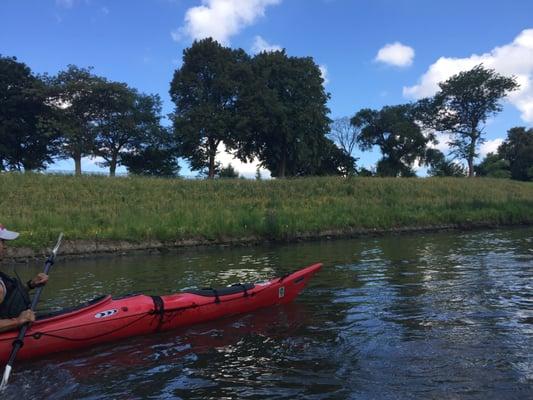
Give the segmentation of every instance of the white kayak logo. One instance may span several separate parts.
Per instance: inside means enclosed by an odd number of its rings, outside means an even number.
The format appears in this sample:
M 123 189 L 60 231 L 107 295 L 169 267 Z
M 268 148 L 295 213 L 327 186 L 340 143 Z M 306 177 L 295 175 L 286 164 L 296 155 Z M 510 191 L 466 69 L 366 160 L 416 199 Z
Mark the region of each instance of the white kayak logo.
M 100 312 L 96 314 L 95 313 L 95 318 L 103 318 L 108 317 L 117 313 L 119 311 L 116 309 L 110 309 L 112 310 L 108 310 Z
M 279 298 L 283 298 L 285 294 L 285 287 L 280 287 L 278 292 L 278 296 Z

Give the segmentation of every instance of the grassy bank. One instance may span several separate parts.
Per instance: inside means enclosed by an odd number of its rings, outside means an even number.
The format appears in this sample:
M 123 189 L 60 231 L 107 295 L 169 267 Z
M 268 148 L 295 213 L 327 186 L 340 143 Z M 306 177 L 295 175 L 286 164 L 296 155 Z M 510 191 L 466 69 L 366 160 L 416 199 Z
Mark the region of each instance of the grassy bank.
M 82 177 L 1 173 L 0 178 L 0 222 L 22 233 L 21 238 L 12 245 L 40 248 L 54 241 L 58 232 L 63 231 L 69 240 L 112 240 L 143 241 L 147 240 L 170 241 L 189 239 L 223 240 L 254 236 L 263 239 L 284 239 L 327 231 L 346 232 L 365 229 L 392 229 L 401 227 L 436 226 L 447 224 L 517 224 L 533 222 L 533 184 L 504 180 L 480 179 L 308 178 L 304 179 L 261 181 L 235 180 L 198 181 L 145 178 L 114 178 L 91 176 Z

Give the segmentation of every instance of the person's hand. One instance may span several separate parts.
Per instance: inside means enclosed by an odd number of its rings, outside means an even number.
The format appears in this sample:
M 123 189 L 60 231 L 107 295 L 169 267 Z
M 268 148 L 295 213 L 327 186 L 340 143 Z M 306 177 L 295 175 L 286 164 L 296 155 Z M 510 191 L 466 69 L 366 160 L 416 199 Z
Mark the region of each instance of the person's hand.
M 47 275 L 43 273 L 40 273 L 34 277 L 30 282 L 29 288 L 35 288 L 39 286 L 42 286 L 46 284 L 48 280 L 48 275 Z
M 19 316 L 17 318 L 17 322 L 19 326 L 22 325 L 27 322 L 34 322 L 36 318 L 35 319 L 35 314 L 32 310 L 28 309 L 21 312 Z

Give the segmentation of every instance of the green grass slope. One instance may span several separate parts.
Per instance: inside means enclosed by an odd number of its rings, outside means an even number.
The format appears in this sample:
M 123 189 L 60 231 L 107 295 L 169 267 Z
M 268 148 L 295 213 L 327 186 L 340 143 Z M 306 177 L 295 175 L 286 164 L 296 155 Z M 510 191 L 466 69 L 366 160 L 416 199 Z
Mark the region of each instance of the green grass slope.
M 193 180 L 145 178 L 141 177 L 113 178 L 94 176 L 79 177 L 30 174 L 0 173 L 0 223 L 21 232 L 21 238 L 14 245 L 38 248 L 53 241 L 62 230 L 70 240 L 124 240 L 137 242 L 147 240 L 171 241 L 189 239 L 221 240 L 253 237 L 268 239 L 284 239 L 317 234 L 327 231 L 346 233 L 356 230 L 438 226 L 450 224 L 472 225 L 479 224 L 520 224 L 533 222 L 533 184 L 500 179 L 468 179 L 446 178 L 417 179 L 379 178 L 349 178 L 327 177 L 261 181 L 239 180 Z

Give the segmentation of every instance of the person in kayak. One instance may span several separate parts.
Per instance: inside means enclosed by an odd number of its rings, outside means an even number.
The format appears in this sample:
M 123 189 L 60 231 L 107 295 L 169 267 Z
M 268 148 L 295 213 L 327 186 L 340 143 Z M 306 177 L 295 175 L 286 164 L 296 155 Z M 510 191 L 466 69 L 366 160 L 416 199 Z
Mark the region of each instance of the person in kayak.
M 31 303 L 28 291 L 39 286 L 45 285 L 48 280 L 48 276 L 44 273 L 40 273 L 24 285 L 18 280 L 0 272 L 0 332 L 6 331 L 17 328 L 27 322 L 31 322 L 35 321 L 35 315 L 33 311 L 28 309 Z M 19 233 L 7 230 L 0 223 L 0 261 L 5 251 L 5 241 L 17 239 Z

